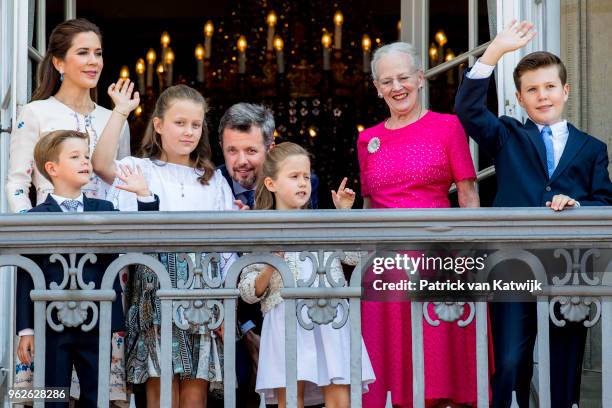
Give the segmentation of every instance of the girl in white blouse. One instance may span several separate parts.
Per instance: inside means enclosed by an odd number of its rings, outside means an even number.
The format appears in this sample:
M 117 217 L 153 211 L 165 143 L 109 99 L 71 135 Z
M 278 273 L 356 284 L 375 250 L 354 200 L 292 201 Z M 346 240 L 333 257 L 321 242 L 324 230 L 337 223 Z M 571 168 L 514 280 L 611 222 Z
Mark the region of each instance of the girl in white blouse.
M 54 130 L 74 130 L 89 134 L 90 151 L 94 151 L 99 137 L 111 115 L 111 111 L 98 105 L 92 100 L 103 66 L 100 30 L 96 25 L 84 19 L 77 19 L 64 22 L 55 27 L 49 39 L 48 50 L 39 66 L 37 75 L 38 85 L 32 97 L 32 101 L 23 107 L 18 117 L 17 124 L 10 137 L 9 172 L 6 187 L 9 206 L 13 212 L 26 212 L 33 206 L 29 198 L 29 190 L 32 183 L 36 189 L 37 195 L 36 204 L 41 203 L 52 190 L 52 184 L 42 176 L 33 164 L 33 150 L 36 143 L 41 137 Z M 90 183 L 82 189 L 89 197 L 104 199 L 109 186 L 94 175 Z M 127 125 L 122 128 L 120 147 L 117 153 L 120 158 L 129 155 L 129 129 Z
M 143 158 L 127 157 L 115 163 L 114 156 L 117 149 L 120 130 L 129 112 L 139 105 L 138 92 L 132 96 L 134 84 L 127 80 L 121 80 L 110 86 L 108 91 L 115 104 L 112 116 L 98 143 L 92 159 L 94 169 L 107 183 L 113 183 L 118 167 L 140 168 L 151 189 L 160 197 L 160 211 L 192 211 L 233 210 L 233 195 L 227 182 L 211 161 L 211 153 L 205 119 L 206 103 L 199 91 L 184 85 L 176 85 L 165 90 L 159 97 L 142 141 Z M 131 287 L 126 316 L 127 323 L 126 350 L 128 382 L 136 384 L 146 383 L 148 406 L 159 406 L 160 368 L 160 304 L 156 294 L 159 284 L 155 273 L 147 267 L 139 266 L 131 280 Z M 177 310 L 173 330 L 173 406 L 189 402 L 197 406 L 206 406 L 208 388 L 219 389 L 222 383 L 222 345 L 215 333 L 207 326 L 190 324 L 182 310 Z M 160 253 L 155 255 L 166 267 L 174 287 L 180 286 L 180 280 L 187 284 L 190 267 L 196 258 L 191 254 L 191 261 L 175 253 Z M 136 200 L 119 189 L 111 189 L 107 198 L 123 211 L 135 209 Z M 223 279 L 227 270 L 235 258 L 235 254 L 222 254 L 218 268 L 211 268 L 210 273 Z

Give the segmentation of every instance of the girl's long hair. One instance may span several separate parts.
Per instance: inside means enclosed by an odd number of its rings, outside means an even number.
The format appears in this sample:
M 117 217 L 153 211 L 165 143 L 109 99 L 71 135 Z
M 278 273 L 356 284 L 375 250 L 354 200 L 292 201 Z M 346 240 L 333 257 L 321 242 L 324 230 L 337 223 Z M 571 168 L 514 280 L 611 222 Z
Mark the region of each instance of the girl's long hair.
M 158 98 L 141 143 L 141 156 L 165 161 L 165 153 L 162 146 L 161 135 L 155 131 L 153 120 L 155 118 L 163 119 L 166 112 L 175 101 L 180 100 L 187 100 L 202 106 L 204 114 L 202 125 L 202 135 L 196 147 L 190 154 L 190 159 L 197 171 L 202 173 L 198 178 L 200 183 L 206 185 L 214 173 L 215 168 L 211 160 L 211 148 L 209 142 L 209 136 L 208 129 L 205 118 L 207 110 L 207 104 L 204 98 L 197 90 L 185 85 L 176 85 L 168 88 L 160 94 Z
M 33 93 L 31 100 L 44 100 L 57 93 L 61 85 L 60 75 L 53 63 L 53 57 L 64 61 L 67 52 L 72 45 L 74 37 L 78 34 L 86 32 L 91 32 L 95 33 L 102 43 L 102 36 L 99 27 L 87 20 L 82 18 L 64 21 L 54 28 L 49 39 L 48 47 L 45 55 L 38 67 L 37 74 L 37 87 Z M 91 99 L 96 101 L 97 91 L 95 87 L 90 90 Z
M 263 165 L 262 172 L 257 183 L 255 199 L 255 209 L 267 210 L 276 208 L 275 197 L 273 193 L 267 189 L 264 183 L 265 178 L 269 177 L 276 180 L 281 162 L 290 156 L 301 155 L 311 158 L 309 154 L 304 148 L 297 144 L 290 142 L 283 142 L 273 147 L 268 151 Z M 307 208 L 308 202 L 305 206 Z

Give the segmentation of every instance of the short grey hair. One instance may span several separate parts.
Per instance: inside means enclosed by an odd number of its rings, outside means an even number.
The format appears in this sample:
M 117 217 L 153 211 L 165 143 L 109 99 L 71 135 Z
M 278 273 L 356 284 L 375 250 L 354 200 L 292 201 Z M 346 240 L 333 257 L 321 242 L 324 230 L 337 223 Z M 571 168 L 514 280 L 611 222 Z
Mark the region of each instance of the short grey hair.
M 377 76 L 376 67 L 381 58 L 386 55 L 393 53 L 399 53 L 404 54 L 410 57 L 413 67 L 418 71 L 422 70 L 421 60 L 415 48 L 412 44 L 404 42 L 396 42 L 382 46 L 377 49 L 374 53 L 371 63 L 372 80 L 378 80 Z
M 269 147 L 274 141 L 274 136 L 275 124 L 273 115 L 271 110 L 261 105 L 246 103 L 238 103 L 231 106 L 224 114 L 220 121 L 218 131 L 220 144 L 223 144 L 223 133 L 225 129 L 231 129 L 243 132 L 249 132 L 254 125 L 262 130 L 265 147 Z

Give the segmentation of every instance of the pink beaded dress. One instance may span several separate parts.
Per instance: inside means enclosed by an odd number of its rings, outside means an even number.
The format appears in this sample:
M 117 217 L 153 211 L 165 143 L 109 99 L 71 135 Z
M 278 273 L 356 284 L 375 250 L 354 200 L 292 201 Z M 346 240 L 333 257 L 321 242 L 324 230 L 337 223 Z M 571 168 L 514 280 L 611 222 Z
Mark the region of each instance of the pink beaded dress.
M 475 178 L 475 172 L 465 133 L 457 117 L 453 115 L 429 112 L 416 122 L 399 129 L 387 129 L 384 122 L 361 132 L 357 144 L 361 178 L 361 189 L 363 197 L 369 197 L 372 208 L 450 208 L 448 192 L 452 182 Z M 412 367 L 410 303 L 406 301 L 371 301 L 367 294 L 368 279 L 372 279 L 367 272 L 363 282 L 366 290 L 362 304 L 362 330 L 364 342 L 370 355 L 377 381 L 370 385 L 370 390 L 363 398 L 363 407 L 368 408 L 380 408 L 385 406 L 387 392 L 391 391 L 393 406 L 412 407 Z M 464 329 L 454 324 L 443 322 L 436 328 L 424 322 L 423 327 L 425 375 L 425 395 L 429 406 L 441 399 L 450 399 L 458 403 L 476 404 L 476 338 L 474 322 Z M 467 316 L 467 307 L 462 318 Z

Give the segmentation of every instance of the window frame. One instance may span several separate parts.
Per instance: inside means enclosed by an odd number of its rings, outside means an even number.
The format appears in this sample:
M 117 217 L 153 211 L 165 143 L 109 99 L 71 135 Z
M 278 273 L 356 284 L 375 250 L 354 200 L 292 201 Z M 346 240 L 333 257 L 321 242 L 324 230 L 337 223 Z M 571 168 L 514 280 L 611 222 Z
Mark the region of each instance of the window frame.
M 525 55 L 536 50 L 547 50 L 560 56 L 560 0 L 495 0 L 496 24 L 495 31 L 499 32 L 501 28 L 514 19 L 532 21 L 539 35 L 527 47 L 505 56 L 497 66 L 495 72 L 499 114 L 511 116 L 521 120 L 527 118 L 516 100 L 512 71 L 520 59 Z M 421 58 L 424 67 L 429 67 L 429 0 L 401 0 L 401 21 L 408 21 L 412 24 L 401 24 L 400 40 L 413 44 Z M 445 72 L 467 61 L 471 67 L 478 57 L 484 52 L 490 41 L 478 44 L 478 0 L 468 0 L 468 51 L 451 60 L 423 71 L 426 79 Z M 480 169 L 477 143 L 470 137 L 469 142 L 470 151 L 477 173 L 477 183 L 495 174 L 494 166 Z M 429 106 L 429 85 L 426 80 L 422 95 L 422 105 Z

